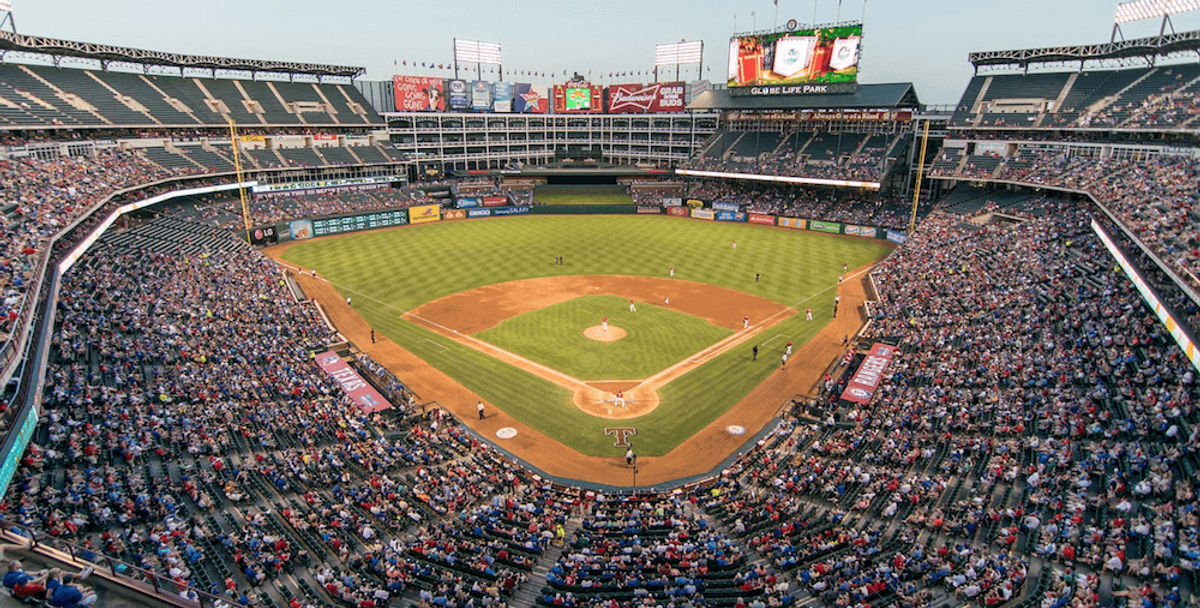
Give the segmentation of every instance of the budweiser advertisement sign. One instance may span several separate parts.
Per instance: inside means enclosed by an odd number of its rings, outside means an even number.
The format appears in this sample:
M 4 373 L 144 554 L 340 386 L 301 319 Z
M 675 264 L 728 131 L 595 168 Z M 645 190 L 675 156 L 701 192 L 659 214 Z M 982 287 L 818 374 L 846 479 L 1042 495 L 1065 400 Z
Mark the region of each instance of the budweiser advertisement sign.
M 686 104 L 685 97 L 686 85 L 682 82 L 670 82 L 666 83 L 642 84 L 618 84 L 608 86 L 608 112 L 613 113 L 649 113 L 682 112 Z
M 871 398 L 881 382 L 883 374 L 897 348 L 888 344 L 876 343 L 871 348 L 866 357 L 845 388 L 841 396 L 842 399 L 860 404 L 866 404 Z

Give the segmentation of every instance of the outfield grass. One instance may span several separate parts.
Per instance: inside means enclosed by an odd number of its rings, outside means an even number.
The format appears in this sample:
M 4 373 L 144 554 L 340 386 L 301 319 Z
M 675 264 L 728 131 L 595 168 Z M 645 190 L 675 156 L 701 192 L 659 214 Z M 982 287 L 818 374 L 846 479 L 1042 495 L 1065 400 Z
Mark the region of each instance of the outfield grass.
M 612 296 L 583 296 L 506 320 L 494 327 L 475 334 L 477 338 L 582 380 L 617 380 L 645 378 L 731 335 L 733 331 L 715 326 L 700 318 L 639 302 L 635 313 L 628 310 L 628 299 Z M 582 333 L 585 328 L 599 324 L 608 315 L 610 326 L 623 328 L 628 334 L 617 342 L 600 342 L 585 337 Z
M 852 269 L 882 257 L 889 248 L 879 241 L 848 238 L 814 232 L 767 228 L 739 223 L 718 223 L 661 216 L 534 216 L 435 223 L 348 235 L 296 244 L 286 252 L 283 259 L 316 269 L 346 295 L 377 298 L 403 312 L 431 300 L 479 286 L 520 279 L 562 275 L 613 274 L 666 277 L 669 266 L 676 266 L 676 278 L 723 286 L 790 305 L 835 285 L 844 262 Z M 565 256 L 565 265 L 555 265 L 554 256 Z M 754 282 L 755 271 L 763 274 L 760 282 Z
M 792 340 L 798 348 L 830 320 L 833 288 L 845 262 L 853 269 L 883 256 L 889 249 L 880 242 L 799 231 L 671 218 L 624 216 L 545 216 L 431 224 L 349 235 L 299 244 L 286 251 L 285 259 L 317 270 L 345 295 L 352 295 L 355 308 L 380 332 L 529 426 L 583 453 L 601 456 L 620 456 L 602 429 L 612 421 L 588 415 L 574 406 L 567 390 L 399 318 L 401 313 L 436 298 L 487 284 L 553 275 L 618 274 L 665 277 L 670 264 L 676 266 L 676 277 L 731 288 L 814 311 L 814 323 L 794 316 L 764 333 L 763 342 L 780 335 L 761 350 L 758 362 L 750 361 L 749 345 L 716 358 L 661 389 L 661 405 L 649 415 L 625 421 L 639 428 L 635 444 L 643 456 L 664 454 L 733 406 L 777 367 L 784 342 Z M 565 256 L 565 266 L 554 265 L 555 255 Z M 755 283 L 753 273 L 762 272 L 762 281 Z

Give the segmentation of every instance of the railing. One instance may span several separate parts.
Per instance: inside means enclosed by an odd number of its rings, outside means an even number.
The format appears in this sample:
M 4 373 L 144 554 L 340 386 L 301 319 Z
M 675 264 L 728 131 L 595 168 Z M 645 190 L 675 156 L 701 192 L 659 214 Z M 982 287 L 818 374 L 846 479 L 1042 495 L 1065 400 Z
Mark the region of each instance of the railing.
M 232 601 L 188 586 L 182 586 L 172 578 L 139 567 L 131 563 L 105 555 L 94 550 L 48 535 L 40 535 L 33 530 L 11 525 L 1 535 L 6 541 L 16 541 L 18 536 L 30 541 L 29 551 L 58 561 L 64 561 L 81 567 L 90 566 L 105 579 L 143 594 L 153 596 L 155 600 L 186 608 L 200 608 L 230 605 Z

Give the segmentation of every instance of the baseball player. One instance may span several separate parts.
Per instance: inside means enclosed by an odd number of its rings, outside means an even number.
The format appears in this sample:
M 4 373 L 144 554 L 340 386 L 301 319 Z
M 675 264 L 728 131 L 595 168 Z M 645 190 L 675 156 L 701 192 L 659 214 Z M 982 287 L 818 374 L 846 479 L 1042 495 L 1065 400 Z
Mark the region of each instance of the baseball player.
M 347 295 L 346 302 L 347 307 L 350 307 L 351 305 L 351 297 Z
M 836 295 L 834 304 L 833 309 L 833 314 L 836 316 L 839 304 L 840 304 L 840 295 Z
M 743 317 L 743 330 L 748 329 L 749 319 L 748 315 Z
M 485 419 L 485 407 L 482 401 L 477 401 L 477 410 L 479 419 L 481 420 Z
M 786 352 L 782 355 L 781 362 L 781 368 L 782 368 L 786 367 L 786 363 L 788 359 L 788 355 Z
M 623 391 L 618 391 L 615 396 L 615 406 L 617 407 L 624 408 L 626 405 L 625 400 L 623 396 Z
M 603 333 L 607 334 L 608 328 L 608 320 L 607 316 L 604 316 L 602 320 L 602 329 Z
M 732 249 L 736 250 L 737 246 L 736 240 L 733 240 L 732 243 Z
M 672 264 L 669 269 L 669 277 L 673 278 L 675 275 L 675 268 Z
M 790 356 L 792 354 L 793 342 L 789 340 L 786 345 L 786 355 Z
M 637 312 L 637 311 L 634 300 L 632 298 L 629 302 L 629 311 L 632 312 Z
M 811 308 L 807 308 L 806 311 L 806 320 L 808 321 L 812 321 L 813 319 L 813 314 Z
M 664 297 L 664 304 L 669 306 L 670 304 L 670 300 L 669 295 Z

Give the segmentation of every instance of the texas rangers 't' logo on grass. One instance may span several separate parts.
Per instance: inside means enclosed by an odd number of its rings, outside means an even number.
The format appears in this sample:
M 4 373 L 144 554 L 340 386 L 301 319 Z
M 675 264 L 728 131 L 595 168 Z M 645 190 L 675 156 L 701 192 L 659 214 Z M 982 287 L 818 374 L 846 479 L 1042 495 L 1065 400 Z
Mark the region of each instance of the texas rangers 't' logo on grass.
M 605 427 L 604 434 L 610 436 L 614 436 L 618 440 L 614 443 L 614 447 L 629 447 L 628 438 L 637 434 L 636 428 L 632 427 Z

